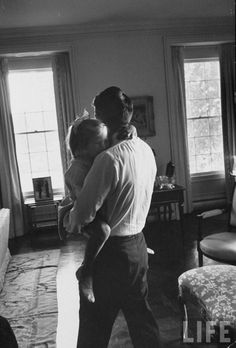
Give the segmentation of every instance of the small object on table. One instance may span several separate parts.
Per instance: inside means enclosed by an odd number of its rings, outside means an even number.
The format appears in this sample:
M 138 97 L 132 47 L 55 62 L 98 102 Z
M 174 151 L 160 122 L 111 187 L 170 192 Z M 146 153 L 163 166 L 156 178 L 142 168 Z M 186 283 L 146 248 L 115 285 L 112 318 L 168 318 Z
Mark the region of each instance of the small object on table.
M 169 178 L 166 176 L 158 176 L 158 188 L 161 189 L 172 189 L 176 186 L 174 184 L 170 182 Z

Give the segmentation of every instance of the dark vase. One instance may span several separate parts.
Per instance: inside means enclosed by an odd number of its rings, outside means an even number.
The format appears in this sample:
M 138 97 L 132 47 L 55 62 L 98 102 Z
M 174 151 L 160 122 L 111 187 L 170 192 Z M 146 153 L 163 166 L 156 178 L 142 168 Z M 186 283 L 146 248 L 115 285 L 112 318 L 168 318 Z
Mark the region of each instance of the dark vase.
M 172 178 L 174 174 L 175 169 L 175 165 L 170 161 L 171 162 L 168 162 L 166 169 L 166 175 L 168 178 Z

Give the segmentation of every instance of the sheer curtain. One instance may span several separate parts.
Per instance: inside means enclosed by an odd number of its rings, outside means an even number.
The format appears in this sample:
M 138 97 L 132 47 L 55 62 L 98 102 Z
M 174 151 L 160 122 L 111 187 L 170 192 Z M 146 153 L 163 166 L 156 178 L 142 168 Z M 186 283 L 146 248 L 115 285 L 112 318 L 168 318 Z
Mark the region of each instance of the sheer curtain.
M 70 68 L 69 55 L 68 53 L 59 53 L 53 57 L 53 70 L 55 93 L 57 114 L 58 120 L 59 135 L 62 160 L 63 169 L 64 173 L 68 166 L 70 159 L 70 157 L 66 149 L 66 143 L 65 141 L 69 125 L 70 125 L 75 118 L 75 107 L 73 93 L 71 72 Z
M 0 170 L 1 202 L 3 207 L 9 208 L 11 212 L 10 229 L 10 238 L 23 235 L 26 231 L 24 228 L 24 207 L 23 196 L 21 190 L 18 166 L 16 157 L 14 133 L 11 113 L 10 109 L 9 92 L 7 81 L 7 67 L 5 59 L 0 59 L 0 164 L 1 162 Z
M 235 101 L 235 60 L 235 46 L 232 42 L 228 44 L 222 44 L 220 47 L 220 56 L 221 78 L 221 87 L 222 109 L 223 130 L 224 138 L 224 150 L 226 177 L 226 187 L 227 197 L 229 201 L 231 197 L 232 187 L 233 178 L 228 174 L 232 171 L 233 163 L 233 158 L 236 154 L 236 138 Z
M 190 173 L 189 166 L 188 149 L 187 136 L 187 126 L 185 102 L 185 93 L 184 74 L 183 47 L 172 47 L 172 60 L 173 82 L 173 100 L 174 104 L 173 113 L 171 116 L 170 121 L 172 149 L 173 162 L 175 163 L 176 169 L 176 181 L 186 189 L 185 194 L 185 212 L 189 214 L 192 210 L 192 193 Z

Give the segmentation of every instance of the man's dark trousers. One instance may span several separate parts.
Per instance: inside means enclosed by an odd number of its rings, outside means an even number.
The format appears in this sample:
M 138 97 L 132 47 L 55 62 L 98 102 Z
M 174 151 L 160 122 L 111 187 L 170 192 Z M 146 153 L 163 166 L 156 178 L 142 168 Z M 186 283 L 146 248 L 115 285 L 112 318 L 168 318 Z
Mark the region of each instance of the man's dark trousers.
M 157 348 L 161 347 L 159 335 L 159 330 L 147 301 L 147 295 L 148 291 L 147 280 L 148 259 L 146 243 L 142 232 L 136 235 L 124 237 L 110 237 L 97 257 L 93 275 L 95 303 L 89 303 L 80 293 L 80 324 L 77 348 L 107 348 L 113 324 L 120 309 L 122 310 L 128 325 L 130 335 L 135 348 Z

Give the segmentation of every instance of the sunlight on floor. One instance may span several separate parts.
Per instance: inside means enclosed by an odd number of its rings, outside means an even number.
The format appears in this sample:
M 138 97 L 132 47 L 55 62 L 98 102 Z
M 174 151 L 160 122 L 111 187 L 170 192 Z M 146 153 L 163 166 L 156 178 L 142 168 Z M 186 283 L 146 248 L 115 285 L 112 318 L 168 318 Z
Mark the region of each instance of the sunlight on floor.
M 57 276 L 57 286 L 58 308 L 59 311 L 58 316 L 57 341 L 57 348 L 75 348 L 76 346 L 78 331 L 79 320 L 78 316 L 79 306 L 79 299 L 78 284 L 75 276 L 75 272 L 77 268 L 78 264 L 74 259 L 72 254 L 67 254 L 64 260 L 64 254 L 60 262 L 64 263 L 63 267 L 59 268 Z

